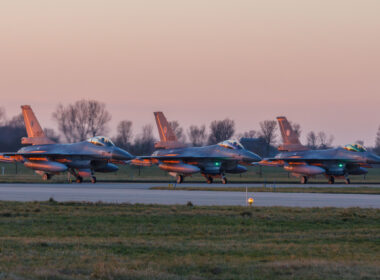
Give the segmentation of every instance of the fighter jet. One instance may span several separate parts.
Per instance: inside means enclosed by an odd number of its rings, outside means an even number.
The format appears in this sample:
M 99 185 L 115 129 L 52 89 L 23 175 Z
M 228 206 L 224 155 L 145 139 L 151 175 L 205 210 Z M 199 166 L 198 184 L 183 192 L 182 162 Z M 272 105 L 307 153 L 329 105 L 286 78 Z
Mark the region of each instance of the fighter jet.
M 207 183 L 211 184 L 214 178 L 220 178 L 223 184 L 227 183 L 226 173 L 231 173 L 233 174 L 246 172 L 247 168 L 244 166 L 262 160 L 259 156 L 247 150 L 236 140 L 227 140 L 215 145 L 200 147 L 189 147 L 179 142 L 173 130 L 162 112 L 154 112 L 160 138 L 161 141 L 155 144 L 156 151 L 150 156 L 146 156 L 138 157 L 130 162 L 135 165 L 148 166 L 156 163 L 160 169 L 168 171 L 170 175 L 176 177 L 176 183 L 183 183 L 184 177 L 189 176 L 195 173 L 200 173 L 206 178 Z
M 68 171 L 76 178 L 76 183 L 81 183 L 84 177 L 90 177 L 92 183 L 97 182 L 93 172 L 114 172 L 119 169 L 114 163 L 122 163 L 133 158 L 129 153 L 115 146 L 109 138 L 102 136 L 94 137 L 82 142 L 67 144 L 57 144 L 46 136 L 32 110 L 29 105 L 21 106 L 28 137 L 22 139 L 22 144 L 28 144 L 31 146 L 26 146 L 14 153 L 0 153 L 0 161 L 5 162 L 21 162 L 27 167 L 33 169 L 37 173 L 41 175 L 44 180 L 50 179 L 53 175 Z
M 292 128 L 286 117 L 277 117 L 280 128 L 283 141 L 283 145 L 277 149 L 281 152 L 273 158 L 264 159 L 258 164 L 266 166 L 275 166 L 282 167 L 287 171 L 291 172 L 295 176 L 301 178 L 301 183 L 306 184 L 309 178 L 319 175 L 326 175 L 330 184 L 334 184 L 336 178 L 343 178 L 346 184 L 350 184 L 349 175 L 363 175 L 368 172 L 366 168 L 370 168 L 372 164 L 380 164 L 380 157 L 366 150 L 363 146 L 356 144 L 336 148 L 320 150 L 311 150 L 300 143 L 298 135 Z

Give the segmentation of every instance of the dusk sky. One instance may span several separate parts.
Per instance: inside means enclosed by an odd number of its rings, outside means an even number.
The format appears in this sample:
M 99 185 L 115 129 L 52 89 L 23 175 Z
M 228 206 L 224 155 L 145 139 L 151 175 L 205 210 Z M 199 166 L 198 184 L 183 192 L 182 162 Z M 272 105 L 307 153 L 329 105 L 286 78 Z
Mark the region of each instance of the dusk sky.
M 334 145 L 364 140 L 366 145 L 373 146 L 380 119 L 380 1 L 321 0 L 313 1 L 196 0 L 189 1 L 173 0 L 102 1 L 92 0 L 5 0 L 0 2 L 0 107 L 5 107 L 8 118 L 19 113 L 21 104 L 31 104 L 44 127 L 57 128 L 51 116 L 58 103 L 68 104 L 80 99 L 93 99 L 105 102 L 113 117 L 110 135 L 114 135 L 117 123 L 125 118 L 134 122 L 134 134 L 139 133 L 141 124 L 154 123 L 153 111 L 162 109 L 170 120 L 178 120 L 182 126 L 208 124 L 214 120 L 228 117 L 236 121 L 237 133 L 259 128 L 260 121 L 282 115 L 301 125 L 304 137 L 310 130 L 318 131 L 323 130 L 335 136 Z

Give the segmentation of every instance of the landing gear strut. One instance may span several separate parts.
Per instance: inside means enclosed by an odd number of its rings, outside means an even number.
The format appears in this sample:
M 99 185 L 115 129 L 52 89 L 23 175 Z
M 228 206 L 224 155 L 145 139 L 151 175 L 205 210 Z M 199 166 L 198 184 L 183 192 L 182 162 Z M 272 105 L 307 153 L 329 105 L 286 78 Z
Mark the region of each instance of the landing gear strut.
M 70 169 L 69 172 L 76 178 L 75 182 L 78 183 L 82 183 L 83 181 L 83 177 L 78 174 L 74 169 Z
M 43 180 L 46 181 L 51 179 L 51 175 L 47 173 L 44 173 L 42 177 Z
M 184 180 L 184 176 L 182 175 L 177 175 L 176 180 L 177 184 L 181 184 Z
M 301 179 L 301 184 L 307 184 L 308 180 L 309 179 L 305 176 L 302 176 Z
M 212 184 L 213 182 L 213 178 L 211 176 L 207 176 L 207 182 L 208 184 Z
M 349 178 L 345 178 L 345 184 L 350 184 L 350 179 Z
M 330 184 L 334 184 L 335 182 L 335 178 L 332 176 L 330 176 L 328 182 Z
M 221 180 L 222 182 L 222 184 L 227 184 L 228 180 L 227 182 L 227 178 L 223 176 Z

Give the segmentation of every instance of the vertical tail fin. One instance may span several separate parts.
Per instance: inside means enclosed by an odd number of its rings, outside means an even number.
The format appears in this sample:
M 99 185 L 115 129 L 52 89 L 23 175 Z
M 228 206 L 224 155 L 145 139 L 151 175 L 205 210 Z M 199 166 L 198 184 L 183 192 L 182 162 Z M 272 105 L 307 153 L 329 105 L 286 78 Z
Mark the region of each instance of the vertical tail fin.
M 176 136 L 175 134 L 163 113 L 161 112 L 154 112 L 155 119 L 157 124 L 159 135 L 162 142 L 174 141 L 178 141 Z
M 28 137 L 26 138 L 22 138 L 22 144 L 42 145 L 43 144 L 52 144 L 55 142 L 47 138 L 36 117 L 33 111 L 29 105 L 24 105 L 22 106 L 21 106 L 25 124 L 26 129 Z
M 299 136 L 293 129 L 288 121 L 286 117 L 282 116 L 281 117 L 277 117 L 283 141 L 283 145 L 278 148 L 279 150 L 288 151 L 294 151 L 307 150 L 307 147 L 304 146 L 300 143 Z
M 23 115 L 28 137 L 32 138 L 37 137 L 46 137 L 44 132 L 41 127 L 33 111 L 29 105 L 23 105 L 24 106 L 21 106 Z
M 160 142 L 156 143 L 155 146 L 156 149 L 168 149 L 186 147 L 186 145 L 182 143 L 178 142 L 176 135 L 173 130 L 166 118 L 162 112 L 154 112 L 154 114 L 159 134 L 160 138 Z

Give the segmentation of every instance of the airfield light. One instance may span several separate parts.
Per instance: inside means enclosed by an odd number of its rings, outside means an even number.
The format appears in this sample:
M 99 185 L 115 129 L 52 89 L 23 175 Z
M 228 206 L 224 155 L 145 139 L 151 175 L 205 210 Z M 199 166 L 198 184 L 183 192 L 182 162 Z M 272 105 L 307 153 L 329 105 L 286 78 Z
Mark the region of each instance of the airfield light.
M 249 206 L 252 206 L 253 202 L 254 204 L 254 200 L 251 196 L 249 199 L 248 197 L 248 202 Z

